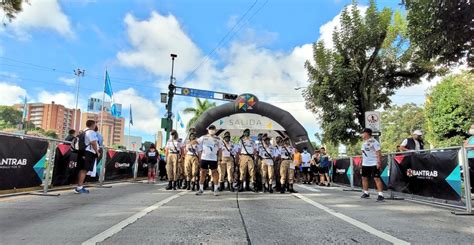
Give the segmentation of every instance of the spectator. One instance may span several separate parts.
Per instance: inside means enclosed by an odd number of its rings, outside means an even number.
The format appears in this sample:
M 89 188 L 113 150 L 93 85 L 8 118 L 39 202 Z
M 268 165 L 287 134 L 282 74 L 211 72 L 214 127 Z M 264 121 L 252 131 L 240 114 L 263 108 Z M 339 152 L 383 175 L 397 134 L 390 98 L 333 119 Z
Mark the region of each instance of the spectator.
M 319 185 L 319 171 L 320 164 L 319 166 L 320 160 L 320 150 L 316 149 L 311 159 L 311 176 L 312 182 L 313 180 L 316 185 Z
M 295 147 L 294 159 L 293 159 L 295 167 L 295 181 L 296 183 L 300 183 L 301 171 L 301 154 Z
M 78 184 L 74 191 L 78 194 L 89 193 L 89 191 L 83 186 L 86 175 L 88 171 L 92 171 L 94 166 L 95 161 L 97 157 L 98 150 L 99 150 L 97 134 L 94 130 L 96 126 L 96 122 L 93 120 L 87 120 L 86 124 L 87 128 L 84 131 L 84 139 L 83 137 L 84 143 L 82 143 L 86 146 L 84 151 L 78 153 L 77 166 L 79 170 L 78 179 Z
M 401 143 L 400 148 L 401 151 L 419 151 L 424 149 L 424 143 L 422 138 L 423 132 L 422 134 L 421 130 L 416 130 L 412 133 L 412 137 L 406 139 Z
M 321 147 L 320 152 L 320 186 L 330 186 L 329 170 L 330 162 L 330 157 L 327 153 L 324 147 Z
M 166 159 L 165 155 L 165 151 L 164 148 L 161 148 L 160 150 L 160 154 L 159 167 L 158 171 L 159 170 L 160 181 L 163 181 L 167 179 L 166 167 L 166 163 L 165 159 Z
M 372 130 L 369 128 L 365 128 L 362 134 L 363 142 L 361 150 L 363 155 L 362 162 L 362 167 L 361 171 L 362 177 L 362 184 L 363 194 L 360 198 L 369 198 L 370 196 L 368 191 L 369 183 L 369 178 L 373 178 L 375 182 L 378 193 L 377 203 L 378 202 L 384 201 L 383 190 L 383 186 L 382 182 L 380 178 L 380 173 L 382 168 L 381 161 L 382 158 L 381 153 L 381 148 L 380 144 L 377 140 L 372 137 Z
M 68 134 L 64 140 L 70 142 L 76 137 L 75 135 L 76 131 L 74 129 L 70 129 L 68 133 Z M 69 144 L 71 143 L 66 143 Z
M 303 149 L 303 153 L 301 153 L 301 160 L 302 172 L 303 184 L 311 184 L 311 162 L 310 164 L 311 159 L 311 155 L 308 151 L 307 147 L 304 147 Z
M 159 154 L 156 150 L 156 148 L 154 144 L 151 144 L 149 148 L 145 153 L 145 157 L 148 169 L 148 183 L 155 183 L 156 181 L 156 165 L 160 157 L 159 158 Z

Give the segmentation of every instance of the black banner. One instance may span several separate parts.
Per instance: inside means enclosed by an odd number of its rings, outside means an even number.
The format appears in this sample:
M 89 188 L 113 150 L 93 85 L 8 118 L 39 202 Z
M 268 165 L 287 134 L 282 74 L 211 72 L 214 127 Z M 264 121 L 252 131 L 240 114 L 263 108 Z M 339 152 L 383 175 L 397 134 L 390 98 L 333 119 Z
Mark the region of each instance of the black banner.
M 334 160 L 333 165 L 333 172 L 332 179 L 334 183 L 345 185 L 350 185 L 350 180 L 352 172 L 350 168 L 350 159 L 348 158 L 344 158 L 342 159 L 338 159 Z
M 126 152 L 110 150 L 107 153 L 105 180 L 115 180 L 120 179 L 133 178 L 133 165 L 135 161 L 136 157 L 136 153 L 132 152 Z
M 354 186 L 362 188 L 362 157 L 358 156 L 357 157 L 353 157 L 354 172 Z M 380 171 L 381 176 L 379 177 L 382 181 L 383 185 L 383 189 L 386 190 L 389 183 L 388 170 L 388 156 L 382 156 L 382 167 Z M 373 179 L 369 179 L 369 188 L 374 189 L 375 187 L 375 183 Z
M 392 167 L 390 179 L 390 186 L 396 191 L 420 196 L 459 201 L 461 200 L 461 177 L 460 168 L 458 160 L 458 150 L 445 150 L 436 152 L 410 152 L 394 156 L 394 163 Z
M 52 182 L 52 186 L 59 186 L 66 185 L 77 184 L 78 176 L 79 169 L 77 169 L 77 154 L 71 151 L 71 146 L 66 144 L 58 144 L 55 154 Z M 85 182 L 97 182 L 99 178 L 101 166 L 100 159 L 96 167 L 96 176 L 94 177 L 87 175 Z
M 4 136 L 0 135 L 0 190 L 4 190 L 18 188 L 24 188 L 40 186 L 42 182 L 44 170 L 46 165 L 46 155 L 48 147 L 48 142 L 32 139 L 23 139 L 18 137 Z
M 472 148 L 467 150 L 468 162 L 468 164 L 470 168 L 470 179 L 471 193 L 474 193 L 474 186 L 473 188 L 474 182 L 474 148 L 473 150 Z

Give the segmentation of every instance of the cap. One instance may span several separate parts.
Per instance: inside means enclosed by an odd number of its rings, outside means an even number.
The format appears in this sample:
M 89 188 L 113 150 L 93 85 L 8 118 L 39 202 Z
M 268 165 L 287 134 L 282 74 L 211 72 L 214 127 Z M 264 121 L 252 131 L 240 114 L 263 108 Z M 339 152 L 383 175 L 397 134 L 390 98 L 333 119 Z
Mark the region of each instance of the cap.
M 214 129 L 215 131 L 216 127 L 215 125 L 211 125 L 207 128 L 210 129 Z
M 149 148 L 153 148 L 156 149 L 155 144 L 152 143 L 152 145 L 151 143 Z
M 372 129 L 368 128 L 366 128 L 361 132 L 363 133 L 367 133 L 371 135 L 372 135 L 373 132 Z
M 193 127 L 191 127 L 191 129 L 190 127 L 188 131 L 191 133 L 191 132 L 195 132 L 197 130 Z
M 423 134 L 421 130 L 416 130 L 412 133 L 415 135 L 422 136 Z
M 266 135 L 264 135 L 262 139 L 263 141 L 270 140 L 271 140 L 271 137 L 269 137 Z
M 177 133 L 177 131 L 173 129 L 173 131 L 172 129 L 170 133 L 173 134 Z
M 250 129 L 246 128 L 243 132 L 250 132 Z
M 229 131 L 226 131 L 224 134 L 224 139 L 226 137 L 230 137 L 231 136 Z

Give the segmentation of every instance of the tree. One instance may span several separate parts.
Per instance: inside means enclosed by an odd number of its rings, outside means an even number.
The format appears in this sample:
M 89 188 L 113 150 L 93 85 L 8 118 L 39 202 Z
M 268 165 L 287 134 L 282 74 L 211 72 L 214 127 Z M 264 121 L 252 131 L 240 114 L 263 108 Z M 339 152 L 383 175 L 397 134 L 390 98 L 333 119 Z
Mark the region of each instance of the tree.
M 424 123 L 425 125 L 424 108 L 420 107 L 413 103 L 409 103 L 401 106 L 394 106 L 389 108 L 382 113 L 381 128 L 382 133 L 381 137 L 382 151 L 385 152 L 394 152 L 398 149 L 395 148 L 406 138 L 410 137 L 413 131 L 419 129 L 426 133 L 426 131 L 423 127 Z
M 419 83 L 420 77 L 426 74 L 433 76 L 433 67 L 431 63 L 417 56 L 406 37 L 406 21 L 400 12 L 393 13 L 388 7 L 378 12 L 375 2 L 372 0 L 363 17 L 354 2 L 352 7 L 346 7 L 341 14 L 341 27 L 333 32 L 334 49 L 326 48 L 322 41 L 313 44 L 313 54 L 314 64 L 307 60 L 305 64 L 310 80 L 310 84 L 304 92 L 307 108 L 311 110 L 321 118 L 324 138 L 329 140 L 336 144 L 341 142 L 347 145 L 355 144 L 359 139 L 358 133 L 365 127 L 364 113 L 382 107 L 388 107 L 391 102 L 389 98 L 399 88 Z
M 0 106 L 0 129 L 10 128 L 15 127 L 15 129 L 20 122 L 21 124 L 22 116 L 22 112 L 18 110 L 11 106 Z
M 426 126 L 428 130 L 427 138 L 436 148 L 461 145 L 464 139 L 469 136 L 467 132 L 471 124 L 474 124 L 474 74 L 468 72 L 459 75 L 446 77 L 428 92 L 425 108 Z
M 474 35 L 473 31 L 474 25 L 474 3 L 469 0 L 433 0 L 429 1 L 411 0 L 404 0 L 407 11 L 408 33 L 411 41 L 416 45 L 421 56 L 427 59 L 433 59 L 440 64 L 462 63 L 462 58 L 466 57 L 470 67 L 474 67 Z
M 5 14 L 6 19 L 10 22 L 15 18 L 17 14 L 21 12 L 23 10 L 22 5 L 23 2 L 29 3 L 29 1 L 17 0 L 1 0 L 0 3 L 0 7 L 3 11 Z M 3 24 L 6 25 L 6 24 L 5 20 Z
M 201 100 L 198 98 L 196 98 L 196 107 L 189 107 L 184 109 L 183 112 L 185 114 L 193 114 L 193 116 L 189 121 L 187 125 L 187 129 L 191 128 L 192 126 L 203 113 L 207 110 L 216 106 L 216 102 L 209 102 L 206 98 L 205 100 Z

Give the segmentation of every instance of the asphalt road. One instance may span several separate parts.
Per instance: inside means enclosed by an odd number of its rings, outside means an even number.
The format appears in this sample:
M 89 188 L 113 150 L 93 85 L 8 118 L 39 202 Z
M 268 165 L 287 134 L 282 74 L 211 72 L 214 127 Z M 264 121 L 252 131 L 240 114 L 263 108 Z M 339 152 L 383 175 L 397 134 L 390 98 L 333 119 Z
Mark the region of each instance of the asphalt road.
M 313 186 L 296 186 L 299 194 L 286 194 L 236 193 L 224 192 L 216 198 L 208 191 L 202 196 L 195 196 L 193 192 L 179 191 L 166 191 L 163 184 L 154 185 L 131 183 L 121 183 L 107 189 L 92 188 L 90 194 L 77 195 L 69 191 L 62 192 L 60 197 L 25 196 L 0 199 L 0 244 L 118 244 L 250 244 L 388 244 L 392 243 L 435 244 L 474 244 L 474 216 L 453 216 L 449 210 L 405 201 L 387 201 L 383 203 L 376 203 L 374 198 L 365 201 L 359 198 L 360 193 L 342 191 L 338 188 L 317 188 Z

